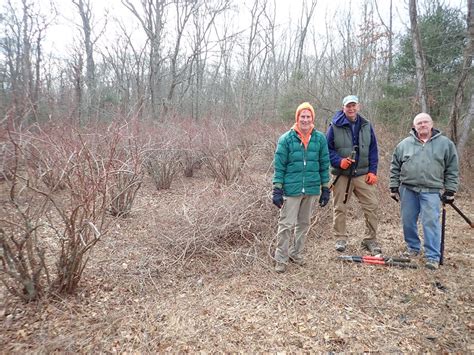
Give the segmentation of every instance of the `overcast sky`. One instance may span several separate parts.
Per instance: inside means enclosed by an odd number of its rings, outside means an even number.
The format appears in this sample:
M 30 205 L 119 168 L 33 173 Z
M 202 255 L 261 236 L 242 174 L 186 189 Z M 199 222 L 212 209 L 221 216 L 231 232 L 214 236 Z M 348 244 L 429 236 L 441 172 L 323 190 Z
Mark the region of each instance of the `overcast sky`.
M 50 1 L 54 2 L 59 14 L 54 25 L 49 28 L 46 40 L 47 47 L 62 51 L 69 49 L 78 37 L 78 30 L 76 24 L 80 23 L 77 12 L 77 8 L 73 5 L 71 0 L 33 0 L 36 4 L 40 4 L 44 11 L 48 10 Z M 318 0 L 312 23 L 312 29 L 321 35 L 325 34 L 326 25 L 332 23 L 339 18 L 347 18 L 348 14 L 353 18 L 356 24 L 360 21 L 360 11 L 364 1 L 350 0 Z M 96 32 L 102 29 L 106 10 L 108 13 L 108 19 L 107 35 L 103 38 L 112 38 L 115 27 L 113 18 L 117 17 L 128 26 L 136 23 L 135 19 L 126 8 L 122 5 L 121 0 L 91 0 L 95 21 L 94 27 Z M 305 0 L 276 0 L 276 9 L 277 23 L 284 27 L 295 26 L 301 15 L 301 6 Z M 404 27 L 408 25 L 408 0 L 393 0 L 395 33 L 404 31 Z M 251 0 L 235 0 L 234 4 L 239 4 L 239 9 L 233 19 L 235 31 L 242 30 L 248 27 L 249 17 L 249 9 L 255 1 Z M 386 22 L 389 17 L 389 0 L 377 0 L 380 12 Z M 467 10 L 467 0 L 444 0 L 444 3 Z M 138 9 L 141 0 L 135 0 Z M 137 33 L 142 32 L 137 26 Z M 20 0 L 10 0 L 14 3 Z M 270 4 L 274 0 L 268 0 Z M 419 6 L 423 1 L 419 0 Z

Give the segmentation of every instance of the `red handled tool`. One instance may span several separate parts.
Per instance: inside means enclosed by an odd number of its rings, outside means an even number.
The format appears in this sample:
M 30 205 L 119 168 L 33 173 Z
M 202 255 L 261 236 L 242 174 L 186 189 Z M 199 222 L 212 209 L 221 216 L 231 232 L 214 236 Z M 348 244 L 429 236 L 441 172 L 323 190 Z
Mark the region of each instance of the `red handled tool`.
M 387 257 L 373 256 L 338 256 L 338 259 L 351 262 L 370 264 L 378 265 L 395 266 L 406 268 L 411 268 L 415 269 L 419 267 L 415 264 L 411 263 L 410 259 L 406 258 Z

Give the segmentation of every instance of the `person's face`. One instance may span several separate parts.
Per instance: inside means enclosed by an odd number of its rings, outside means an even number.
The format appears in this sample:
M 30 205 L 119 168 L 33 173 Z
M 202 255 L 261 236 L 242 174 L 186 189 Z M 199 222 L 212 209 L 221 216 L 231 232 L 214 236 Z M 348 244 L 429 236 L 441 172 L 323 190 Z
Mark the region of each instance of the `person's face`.
M 312 118 L 311 111 L 306 109 L 300 112 L 298 122 L 299 128 L 303 133 L 307 133 L 310 129 L 312 124 Z
M 347 118 L 351 120 L 351 121 L 355 121 L 358 113 L 359 111 L 359 104 L 357 103 L 349 103 L 343 107 L 343 111 Z
M 433 120 L 426 116 L 421 116 L 423 117 L 416 118 L 414 122 L 414 127 L 416 131 L 420 137 L 426 137 L 430 135 L 433 127 Z

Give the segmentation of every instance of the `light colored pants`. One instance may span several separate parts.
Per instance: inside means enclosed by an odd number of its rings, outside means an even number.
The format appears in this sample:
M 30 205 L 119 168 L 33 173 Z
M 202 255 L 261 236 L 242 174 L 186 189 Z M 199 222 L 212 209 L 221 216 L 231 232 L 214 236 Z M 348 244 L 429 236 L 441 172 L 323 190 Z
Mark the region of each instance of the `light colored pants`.
M 277 241 L 277 245 L 275 253 L 276 262 L 287 263 L 289 258 L 296 259 L 301 259 L 306 238 L 310 225 L 310 221 L 314 202 L 320 195 L 303 195 L 296 197 L 286 197 L 284 204 L 280 211 L 280 215 L 278 224 Z
M 418 221 L 420 217 L 423 230 L 425 258 L 439 262 L 441 253 L 441 235 L 440 212 L 440 197 L 438 192 L 416 192 L 406 188 L 403 184 L 400 187 L 400 199 L 401 216 L 403 225 L 404 239 L 409 249 L 420 252 L 421 242 L 418 233 Z
M 356 196 L 360 204 L 364 214 L 366 229 L 366 238 L 376 238 L 376 234 L 378 225 L 377 210 L 377 196 L 376 185 L 370 185 L 365 182 L 366 175 L 356 177 L 352 177 L 351 181 L 346 204 L 343 203 L 345 196 L 346 189 L 349 177 L 347 176 L 341 176 L 333 187 L 333 209 L 334 213 L 333 218 L 333 226 L 336 239 L 347 239 L 347 225 L 346 221 L 347 213 L 347 207 L 352 194 Z

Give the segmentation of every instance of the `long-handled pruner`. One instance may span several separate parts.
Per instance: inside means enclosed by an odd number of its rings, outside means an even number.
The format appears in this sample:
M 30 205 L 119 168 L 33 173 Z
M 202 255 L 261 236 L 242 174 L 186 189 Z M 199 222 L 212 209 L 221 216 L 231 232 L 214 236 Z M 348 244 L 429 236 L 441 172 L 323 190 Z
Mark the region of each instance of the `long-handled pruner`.
M 442 202 L 442 215 L 441 236 L 440 256 L 440 260 L 439 264 L 443 266 L 444 258 L 444 252 L 445 238 L 446 216 L 446 204 Z M 474 225 L 470 219 L 455 205 L 451 202 L 452 203 L 447 203 L 452 206 L 459 215 L 469 224 L 471 228 L 474 228 Z
M 339 179 L 341 175 L 340 173 L 339 175 L 337 175 L 329 187 L 330 190 L 333 191 L 335 185 Z
M 415 269 L 419 267 L 415 264 L 412 264 L 408 258 L 383 257 L 375 256 L 338 256 L 338 259 L 351 262 L 362 263 L 376 265 L 396 266 L 404 268 L 411 268 Z
M 471 228 L 474 228 L 474 224 L 473 223 L 458 207 L 451 202 L 452 203 L 449 203 L 462 218 L 469 224 Z
M 444 203 L 442 203 L 442 215 L 441 234 L 441 238 L 440 253 L 440 257 L 439 264 L 442 265 L 443 265 L 444 261 L 444 252 L 445 236 L 446 216 L 446 204 Z
M 357 164 L 355 160 L 357 154 L 358 148 L 358 147 L 356 144 L 351 152 L 351 154 L 350 159 L 353 161 L 350 168 L 350 173 L 348 178 L 348 182 L 347 182 L 343 204 L 345 204 L 347 203 L 350 186 L 353 175 L 355 169 L 355 165 Z

